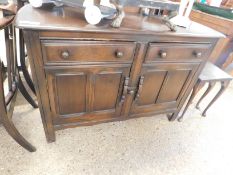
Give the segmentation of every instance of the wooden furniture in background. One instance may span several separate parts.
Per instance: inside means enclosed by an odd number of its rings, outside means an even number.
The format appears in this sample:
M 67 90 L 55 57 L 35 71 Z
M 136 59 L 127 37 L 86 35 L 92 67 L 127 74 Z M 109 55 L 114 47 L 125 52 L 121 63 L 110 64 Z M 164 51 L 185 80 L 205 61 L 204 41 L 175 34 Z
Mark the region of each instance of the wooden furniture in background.
M 55 141 L 55 131 L 69 127 L 98 124 L 97 123 L 128 119 L 136 117 L 151 116 L 157 114 L 171 114 L 167 117 L 172 121 L 176 119 L 179 112 L 192 89 L 206 61 L 219 38 L 224 36 L 209 28 L 193 22 L 189 30 L 178 28 L 176 32 L 171 32 L 168 27 L 153 17 L 149 18 L 134 14 L 127 14 L 120 29 L 110 28 L 111 20 L 106 20 L 97 26 L 88 25 L 84 19 L 83 14 L 76 9 L 66 7 L 62 8 L 33 9 L 30 5 L 26 5 L 17 13 L 16 23 L 17 27 L 23 30 L 36 89 L 42 119 L 48 142 Z
M 213 15 L 208 14 L 200 11 L 194 10 L 192 10 L 190 17 L 192 20 L 212 28 L 226 35 L 226 38 L 224 38 L 220 39 L 218 43 L 216 44 L 215 48 L 210 57 L 209 60 L 221 68 L 225 69 L 227 67 L 233 62 L 230 61 L 231 57 L 230 56 L 233 51 L 233 20 L 231 20 L 220 17 Z
M 233 0 L 223 0 L 221 5 L 226 8 L 232 8 L 233 6 Z
M 233 6 L 233 0 L 222 0 L 221 6 L 227 8 L 232 8 Z M 180 2 L 180 0 L 172 0 L 170 1 L 176 2 Z M 200 1 L 201 0 L 197 1 L 200 2 Z
M 193 91 L 183 111 L 181 116 L 178 120 L 178 121 L 182 121 L 185 113 L 192 102 L 196 95 L 201 89 L 204 85 L 204 84 L 208 83 L 208 87 L 207 89 L 196 104 L 196 108 L 199 109 L 199 106 L 201 102 L 209 93 L 212 90 L 216 83 L 221 83 L 221 87 L 220 89 L 216 95 L 207 106 L 202 113 L 202 116 L 206 116 L 206 113 L 207 111 L 213 104 L 222 94 L 226 89 L 233 78 L 229 75 L 213 64 L 209 62 L 207 62 L 207 63 L 202 71 L 202 72 L 199 77 L 198 80 L 193 89 Z
M 7 6 L 1 6 L 4 11 L 8 11 L 8 16 L 10 12 L 12 15 L 1 18 L 0 21 L 1 30 L 4 30 L 5 34 L 6 51 L 7 63 L 6 71 L 7 72 L 3 71 L 3 65 L 1 59 L 0 62 L 0 120 L 5 128 L 6 130 L 13 139 L 23 147 L 29 151 L 32 152 L 36 151 L 36 148 L 29 143 L 19 132 L 15 126 L 12 120 L 12 117 L 14 109 L 16 99 L 18 91 L 20 88 L 23 95 L 24 92 L 22 90 L 24 90 L 25 89 L 20 78 L 19 73 L 17 68 L 16 43 L 16 38 L 15 29 L 13 25 L 12 24 L 16 11 L 12 10 L 13 9 L 17 10 L 16 9 L 16 5 L 12 4 Z M 8 87 L 9 91 L 5 97 L 4 88 L 4 80 L 8 80 Z M 4 48 L 1 49 L 4 50 Z

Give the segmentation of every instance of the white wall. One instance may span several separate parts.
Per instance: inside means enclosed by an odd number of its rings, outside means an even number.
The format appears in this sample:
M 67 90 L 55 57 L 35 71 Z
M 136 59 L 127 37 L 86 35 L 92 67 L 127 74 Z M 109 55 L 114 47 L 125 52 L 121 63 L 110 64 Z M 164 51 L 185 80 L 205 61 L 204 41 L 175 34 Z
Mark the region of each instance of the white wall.
M 4 63 L 5 64 L 6 64 L 6 60 L 5 49 L 4 34 L 3 30 L 1 30 L 0 33 L 0 58 Z
M 4 34 L 4 30 L 1 30 L 0 33 L 0 58 L 4 63 L 5 66 L 6 64 L 6 54 L 5 45 Z M 17 42 L 17 57 L 19 65 L 20 65 L 19 58 L 19 46 Z M 16 34 L 18 39 L 18 31 L 16 28 Z

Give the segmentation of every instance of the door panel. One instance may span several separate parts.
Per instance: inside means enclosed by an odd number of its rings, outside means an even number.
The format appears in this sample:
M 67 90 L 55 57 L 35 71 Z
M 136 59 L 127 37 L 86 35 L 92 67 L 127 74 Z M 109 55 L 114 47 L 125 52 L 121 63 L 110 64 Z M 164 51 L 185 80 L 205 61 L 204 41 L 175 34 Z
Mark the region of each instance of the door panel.
M 166 71 L 149 70 L 146 74 L 145 78 L 144 79 L 143 87 L 141 92 L 140 97 L 138 100 L 138 104 L 141 105 L 146 105 L 153 104 L 157 98 L 162 85 L 167 73 Z M 157 83 L 152 83 L 152 82 L 156 82 Z
M 79 73 L 81 74 L 62 75 L 58 75 L 56 78 L 57 94 L 56 94 L 59 105 L 59 113 L 62 114 L 68 114 L 85 112 L 86 110 L 86 102 L 85 98 L 86 92 L 87 76 L 85 74 Z M 72 86 L 68 85 L 72 84 Z
M 106 120 L 119 117 L 123 103 L 120 103 L 123 91 L 123 87 L 125 78 L 129 76 L 130 65 L 118 65 L 98 66 L 81 66 L 73 68 L 63 67 L 46 67 L 47 84 L 50 96 L 49 98 L 55 124 L 58 124 L 74 122 L 84 122 L 91 121 Z
M 181 70 L 175 70 L 167 71 L 166 77 L 164 82 L 162 86 L 157 100 L 156 103 L 160 103 L 176 101 L 188 77 L 191 72 L 191 70 L 185 70 L 179 69 Z
M 200 63 L 157 63 L 155 64 L 144 64 L 141 73 L 141 77 L 143 77 L 143 82 L 139 83 L 138 91 L 133 102 L 131 109 L 131 114 L 150 113 L 156 112 L 160 110 L 160 111 L 172 109 L 177 109 L 179 102 L 183 96 L 183 94 L 187 88 L 198 67 Z
M 122 72 L 111 72 L 113 73 L 106 72 L 102 72 L 104 73 L 97 74 L 95 78 L 94 98 L 94 106 L 93 104 L 94 111 L 106 110 L 110 109 L 114 109 L 116 105 L 116 103 L 118 96 L 119 87 L 121 79 Z

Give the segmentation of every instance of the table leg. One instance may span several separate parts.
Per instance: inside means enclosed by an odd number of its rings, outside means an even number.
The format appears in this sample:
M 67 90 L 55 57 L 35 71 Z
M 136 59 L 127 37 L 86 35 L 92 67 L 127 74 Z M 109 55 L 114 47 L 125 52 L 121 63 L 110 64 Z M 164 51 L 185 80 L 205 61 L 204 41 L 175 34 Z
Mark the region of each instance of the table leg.
M 184 114 L 185 114 L 188 108 L 192 102 L 196 95 L 200 90 L 202 87 L 202 83 L 199 79 L 193 88 L 192 94 L 191 95 L 182 113 L 182 114 L 178 119 L 179 122 L 183 121 Z
M 230 82 L 231 81 L 222 81 L 221 83 L 221 87 L 219 91 L 209 104 L 205 109 L 202 114 L 203 117 L 207 116 L 206 115 L 207 110 L 212 106 L 215 101 L 219 98 L 226 89 L 228 86 Z
M 201 102 L 208 94 L 213 88 L 216 83 L 217 82 L 209 82 L 208 88 L 207 89 L 201 97 L 197 103 L 196 106 L 197 109 L 200 109 L 200 107 L 199 107 Z

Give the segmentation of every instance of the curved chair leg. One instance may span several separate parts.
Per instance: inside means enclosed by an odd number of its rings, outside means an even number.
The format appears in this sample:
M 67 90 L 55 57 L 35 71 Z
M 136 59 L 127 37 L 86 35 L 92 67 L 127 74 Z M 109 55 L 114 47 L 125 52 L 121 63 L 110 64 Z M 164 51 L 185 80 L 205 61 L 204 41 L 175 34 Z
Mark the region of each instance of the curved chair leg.
M 192 94 L 191 95 L 182 113 L 182 114 L 178 119 L 179 122 L 183 121 L 184 114 L 185 114 L 188 108 L 192 102 L 196 95 L 200 90 L 202 86 L 201 87 L 201 82 L 199 79 L 193 88 Z
M 5 111 L 1 110 L 2 112 L 1 114 L 2 118 L 2 122 L 6 130 L 11 137 L 19 144 L 26 149 L 31 152 L 35 152 L 36 150 L 36 148 L 27 141 L 18 131 L 11 120 L 7 115 L 6 109 Z M 16 96 L 12 98 L 16 98 L 17 94 L 17 91 L 14 96 Z M 4 104 L 0 104 L 1 106 Z
M 25 59 L 26 55 L 25 54 L 24 41 L 23 37 L 22 30 L 19 30 L 19 39 L 20 55 L 20 62 L 23 74 L 26 81 L 28 85 L 34 94 L 36 95 L 36 94 L 33 82 L 30 76 L 25 63 Z
M 9 113 L 7 113 L 6 105 L 5 101 L 2 77 L 1 73 L 0 75 L 0 89 L 2 89 L 2 92 L 0 92 L 0 115 L 2 123 L 6 130 L 13 139 L 19 144 L 26 149 L 31 152 L 35 152 L 36 150 L 36 148 L 29 143 L 19 132 L 14 125 L 11 119 L 11 116 L 13 112 L 13 110 L 17 95 L 17 88 L 15 88 L 14 94 L 12 99 L 9 111 Z M 1 71 L 1 67 L 0 65 L 0 69 Z
M 212 106 L 215 101 L 219 98 L 226 89 L 228 86 L 230 82 L 228 81 L 224 81 L 226 82 L 221 82 L 221 87 L 219 91 L 209 104 L 205 109 L 202 114 L 203 117 L 207 116 L 206 115 L 207 110 Z
M 197 103 L 196 106 L 197 109 L 200 109 L 200 107 L 199 107 L 201 102 L 208 94 L 213 88 L 216 83 L 217 82 L 209 82 L 208 88 L 207 89 L 203 95 L 201 97 Z
M 22 80 L 21 79 L 20 75 L 18 76 L 18 80 L 17 84 L 20 91 L 24 97 L 32 106 L 32 107 L 37 108 L 38 108 L 38 106 L 27 91 L 24 85 L 23 84 Z
M 12 35 L 13 41 L 13 53 L 15 54 L 14 57 L 14 66 L 12 67 L 15 67 L 14 73 L 16 76 L 17 86 L 24 97 L 32 106 L 32 107 L 37 108 L 38 108 L 38 106 L 27 91 L 22 81 L 18 70 L 16 70 L 18 67 L 17 56 L 16 52 L 17 54 L 16 45 L 16 36 L 15 38 L 16 34 L 14 29 L 13 29 L 12 33 L 13 37 Z M 19 53 L 21 54 L 25 52 L 23 52 Z M 32 83 L 33 87 L 35 86 Z M 23 50 L 24 51 L 24 47 Z

